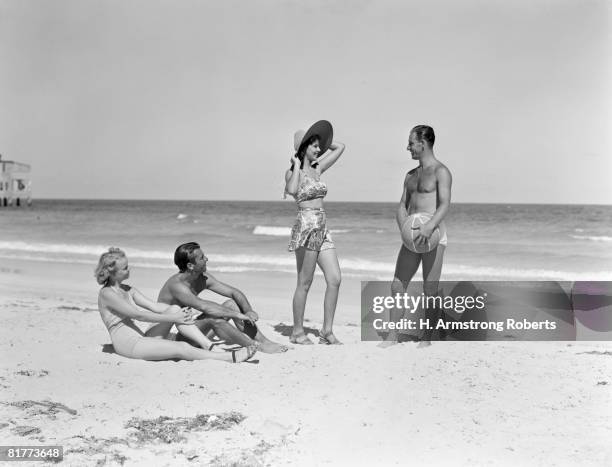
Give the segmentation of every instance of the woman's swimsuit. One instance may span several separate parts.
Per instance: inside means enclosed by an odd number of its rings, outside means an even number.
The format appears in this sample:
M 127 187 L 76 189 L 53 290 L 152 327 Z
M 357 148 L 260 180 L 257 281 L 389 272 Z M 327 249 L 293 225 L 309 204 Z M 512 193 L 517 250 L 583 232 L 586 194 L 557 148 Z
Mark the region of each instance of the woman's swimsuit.
M 102 320 L 107 328 L 115 351 L 120 355 L 130 358 L 139 358 L 135 356 L 134 349 L 139 340 L 146 336 L 141 331 L 130 318 L 124 318 L 118 315 L 104 307 L 99 307 Z M 128 301 L 135 306 L 132 297 L 128 294 Z M 122 293 L 122 298 L 126 298 Z
M 299 248 L 304 247 L 311 250 L 320 251 L 335 248 L 331 235 L 326 226 L 326 215 L 323 208 L 298 207 L 296 220 L 292 229 L 288 250 L 293 251 Z M 294 198 L 297 203 L 326 197 L 327 191 L 327 185 L 319 179 L 319 172 L 317 171 L 314 178 L 302 170 L 300 170 L 300 184 Z
M 299 203 L 325 197 L 327 193 L 327 185 L 319 179 L 320 175 L 317 170 L 315 177 L 312 177 L 302 170 L 300 170 L 301 181 L 297 191 L 294 197 L 296 202 Z

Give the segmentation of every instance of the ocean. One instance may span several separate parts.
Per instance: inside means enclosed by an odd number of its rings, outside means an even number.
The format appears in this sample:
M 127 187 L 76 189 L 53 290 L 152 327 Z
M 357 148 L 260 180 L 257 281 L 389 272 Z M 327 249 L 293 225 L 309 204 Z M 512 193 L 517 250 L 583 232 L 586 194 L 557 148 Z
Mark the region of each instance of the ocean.
M 269 202 L 253 201 L 157 201 L 127 200 L 36 200 L 31 208 L 0 208 L 0 266 L 3 258 L 95 265 L 100 254 L 112 245 L 125 250 L 133 266 L 173 270 L 172 256 L 177 245 L 189 241 L 198 241 L 209 259 L 209 270 L 226 273 L 241 272 L 280 274 L 295 274 L 295 257 L 287 249 L 290 229 L 295 217 L 295 203 L 288 201 Z M 454 203 L 447 218 L 449 245 L 446 252 L 442 280 L 612 280 L 612 206 L 561 205 L 466 204 Z M 401 242 L 394 218 L 396 203 L 327 202 L 325 206 L 344 278 L 360 280 L 391 280 Z

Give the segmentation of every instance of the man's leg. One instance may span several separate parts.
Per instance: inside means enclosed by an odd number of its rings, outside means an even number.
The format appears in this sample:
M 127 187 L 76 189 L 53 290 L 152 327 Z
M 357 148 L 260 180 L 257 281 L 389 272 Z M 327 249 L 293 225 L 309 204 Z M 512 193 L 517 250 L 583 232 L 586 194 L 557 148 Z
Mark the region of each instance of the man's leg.
M 412 252 L 402 245 L 398 255 L 393 281 L 391 285 L 391 292 L 392 296 L 405 293 L 409 283 L 418 269 L 421 258 L 420 254 Z M 387 347 L 397 343 L 398 337 L 397 330 L 390 330 L 385 340 L 378 345 L 380 347 Z M 390 310 L 390 321 L 398 321 L 403 317 L 405 310 L 399 310 L 394 308 Z
M 434 250 L 423 254 L 423 271 L 424 291 L 425 297 L 439 295 L 439 282 L 441 275 L 444 253 L 446 245 L 438 245 Z M 432 328 L 435 324 L 440 316 L 441 310 L 436 306 L 426 308 L 426 316 Z M 430 345 L 431 337 L 433 333 L 433 329 L 425 329 L 422 340 L 419 344 L 419 347 L 425 347 Z
M 233 319 L 234 323 L 239 331 L 253 340 L 258 343 L 258 350 L 265 353 L 281 353 L 287 351 L 288 347 L 272 341 L 263 334 L 255 324 L 251 324 L 242 320 Z M 240 309 L 234 301 L 230 299 L 223 303 L 222 306 L 229 308 L 235 311 L 240 311 Z
M 246 347 L 256 344 L 255 341 L 235 327 L 226 320 L 222 318 L 211 318 L 198 319 L 195 324 L 205 336 L 210 330 L 221 339 L 230 344 L 234 344 Z M 185 340 L 193 345 L 198 345 L 186 337 L 184 337 L 180 340 Z

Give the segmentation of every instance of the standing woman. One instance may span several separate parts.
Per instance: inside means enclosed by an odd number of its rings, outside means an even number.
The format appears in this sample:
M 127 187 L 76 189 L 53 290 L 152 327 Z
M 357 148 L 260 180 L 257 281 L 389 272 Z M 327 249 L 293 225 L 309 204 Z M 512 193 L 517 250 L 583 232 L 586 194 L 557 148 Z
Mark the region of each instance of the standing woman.
M 294 136 L 294 147 L 296 152 L 291 161 L 292 165 L 285 175 L 285 192 L 293 196 L 298 206 L 297 218 L 292 230 L 288 249 L 295 252 L 297 267 L 297 284 L 293 299 L 293 312 L 294 324 L 290 342 L 297 344 L 310 345 L 314 343 L 306 336 L 303 326 L 305 307 L 308 292 L 312 282 L 317 263 L 325 275 L 326 289 L 324 301 L 324 319 L 323 326 L 319 334 L 319 342 L 325 344 L 342 344 L 333 334 L 333 323 L 341 278 L 340 269 L 334 243 L 326 224 L 326 214 L 323 206 L 323 199 L 327 193 L 327 185 L 320 180 L 320 175 L 332 166 L 342 154 L 345 148 L 344 144 L 333 141 L 333 129 L 329 121 L 321 120 L 312 125 L 308 131 L 298 130 Z

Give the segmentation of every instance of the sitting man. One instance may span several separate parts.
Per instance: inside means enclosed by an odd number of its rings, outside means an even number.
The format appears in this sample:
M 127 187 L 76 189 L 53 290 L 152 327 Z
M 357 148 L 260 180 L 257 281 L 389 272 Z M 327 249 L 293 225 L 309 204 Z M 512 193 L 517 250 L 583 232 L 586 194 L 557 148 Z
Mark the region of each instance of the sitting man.
M 168 279 L 159 293 L 158 301 L 170 305 L 175 304 L 182 307 L 190 307 L 203 313 L 195 323 L 205 335 L 212 331 L 220 338 L 229 343 L 236 344 L 246 347 L 256 344 L 259 351 L 267 353 L 276 353 L 285 352 L 288 347 L 274 342 L 265 337 L 255 324 L 259 317 L 252 309 L 246 297 L 241 291 L 218 280 L 208 273 L 206 265 L 208 260 L 202 251 L 199 244 L 194 242 L 190 242 L 181 245 L 175 250 L 174 261 L 180 271 Z M 201 299 L 197 296 L 206 289 L 229 298 L 221 305 L 211 301 Z M 229 323 L 227 319 L 233 319 L 235 327 Z M 198 345 L 191 341 L 192 345 Z

